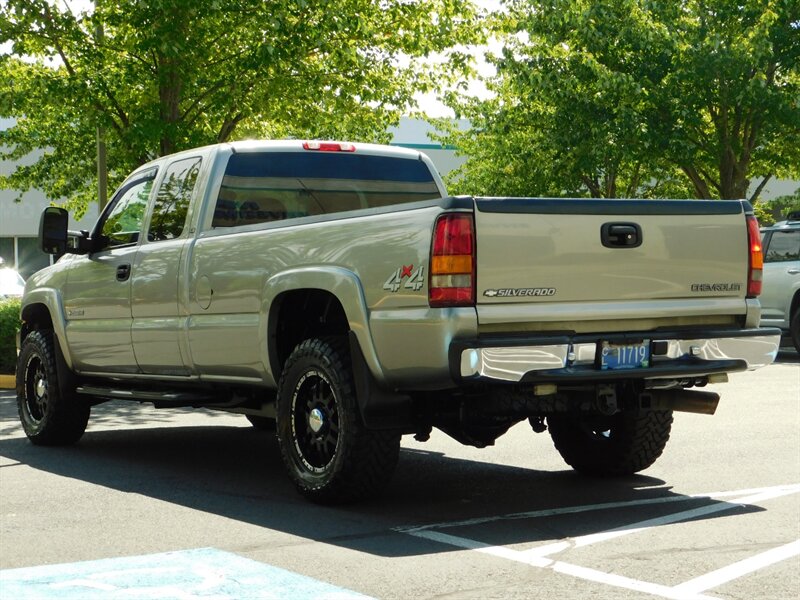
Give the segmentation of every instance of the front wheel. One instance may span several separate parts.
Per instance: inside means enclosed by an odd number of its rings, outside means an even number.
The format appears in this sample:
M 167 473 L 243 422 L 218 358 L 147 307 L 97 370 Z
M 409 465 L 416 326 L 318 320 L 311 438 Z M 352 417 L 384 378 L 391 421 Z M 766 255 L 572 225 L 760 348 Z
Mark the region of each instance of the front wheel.
M 596 476 L 619 476 L 632 474 L 650 467 L 662 453 L 669 438 L 673 417 L 672 410 L 642 412 L 623 412 L 610 416 L 551 416 L 547 418 L 548 426 L 554 444 L 564 460 L 577 471 Z
M 400 436 L 397 432 L 368 430 L 363 426 L 352 378 L 349 352 L 343 339 L 307 339 L 297 346 L 287 360 L 279 384 L 277 404 L 277 433 L 282 457 L 290 477 L 300 493 L 316 503 L 335 503 L 358 500 L 377 494 L 391 478 L 399 456 Z
M 59 381 L 54 334 L 50 331 L 38 330 L 30 333 L 24 340 L 21 346 L 16 375 L 16 388 L 19 417 L 25 433 L 32 443 L 39 445 L 64 445 L 76 442 L 83 434 L 86 428 L 90 412 L 90 404 L 73 392 L 68 383 Z

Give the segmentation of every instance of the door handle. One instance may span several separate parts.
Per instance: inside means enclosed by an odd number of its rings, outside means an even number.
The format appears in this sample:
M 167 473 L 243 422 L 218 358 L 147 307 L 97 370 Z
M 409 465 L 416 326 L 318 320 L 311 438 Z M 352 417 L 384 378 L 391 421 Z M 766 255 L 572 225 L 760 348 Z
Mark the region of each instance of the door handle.
M 117 266 L 116 273 L 116 280 L 122 282 L 128 280 L 131 270 L 131 264 L 122 264 Z
M 794 275 L 796 274 L 800 274 L 800 269 L 795 268 L 792 268 L 788 269 L 787 273 Z

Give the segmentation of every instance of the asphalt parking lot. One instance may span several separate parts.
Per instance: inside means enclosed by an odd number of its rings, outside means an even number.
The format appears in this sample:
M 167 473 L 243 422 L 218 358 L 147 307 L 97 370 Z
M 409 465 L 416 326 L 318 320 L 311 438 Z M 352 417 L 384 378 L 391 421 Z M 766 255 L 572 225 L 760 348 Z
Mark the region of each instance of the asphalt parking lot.
M 297 496 L 284 474 L 274 435 L 253 430 L 241 416 L 186 410 L 158 411 L 147 405 L 109 403 L 95 408 L 88 433 L 75 447 L 55 449 L 30 446 L 17 425 L 13 393 L 0 391 L 0 598 L 385 598 L 794 598 L 800 595 L 800 357 L 787 349 L 776 364 L 755 372 L 733 375 L 730 383 L 714 387 L 723 397 L 716 416 L 677 414 L 670 442 L 658 463 L 640 475 L 611 481 L 586 478 L 569 471 L 545 434 L 536 435 L 523 423 L 489 449 L 465 448 L 436 431 L 428 444 L 405 438 L 397 473 L 383 499 L 360 505 L 334 508 L 311 505 Z

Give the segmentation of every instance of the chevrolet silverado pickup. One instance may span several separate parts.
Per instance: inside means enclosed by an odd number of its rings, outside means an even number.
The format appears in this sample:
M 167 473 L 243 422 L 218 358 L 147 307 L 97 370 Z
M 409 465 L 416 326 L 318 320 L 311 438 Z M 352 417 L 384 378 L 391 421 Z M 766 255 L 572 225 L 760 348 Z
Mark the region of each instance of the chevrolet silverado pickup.
M 413 150 L 346 142 L 251 141 L 210 146 L 163 157 L 137 168 L 118 189 L 91 231 L 67 232 L 67 211 L 51 206 L 41 215 L 40 238 L 43 250 L 61 259 L 28 279 L 22 303 L 17 388 L 19 415 L 26 434 L 35 445 L 74 444 L 84 433 L 92 406 L 110 399 L 128 399 L 164 407 L 201 407 L 243 414 L 258 428 L 275 428 L 282 457 L 291 480 L 302 494 L 316 502 L 347 502 L 377 493 L 386 485 L 397 462 L 402 434 L 426 441 L 434 426 L 464 444 L 483 448 L 525 419 L 536 433 L 548 430 L 557 450 L 575 470 L 599 476 L 625 475 L 648 468 L 661 454 L 669 437 L 674 410 L 713 414 L 720 396 L 697 388 L 726 381 L 728 373 L 766 366 L 776 357 L 780 330 L 758 328 L 762 259 L 758 224 L 747 201 L 639 200 L 449 197 L 429 158 Z

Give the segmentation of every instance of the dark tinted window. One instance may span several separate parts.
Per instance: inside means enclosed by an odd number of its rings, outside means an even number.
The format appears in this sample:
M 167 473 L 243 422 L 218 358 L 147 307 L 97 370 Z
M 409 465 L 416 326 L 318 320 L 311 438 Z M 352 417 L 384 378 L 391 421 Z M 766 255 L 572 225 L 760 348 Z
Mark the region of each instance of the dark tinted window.
M 437 198 L 441 195 L 427 166 L 419 160 L 376 156 L 345 152 L 260 152 L 235 154 L 230 157 L 219 193 L 212 223 L 212 227 L 226 227 L 385 206 Z
M 186 220 L 188 208 L 200 168 L 202 160 L 198 157 L 176 161 L 170 165 L 160 186 L 154 203 L 153 214 L 148 232 L 148 241 L 154 241 L 167 240 L 179 237 L 183 230 Z
M 765 258 L 765 262 L 780 262 L 800 260 L 800 229 L 783 231 L 777 230 L 773 231 L 770 239 Z

